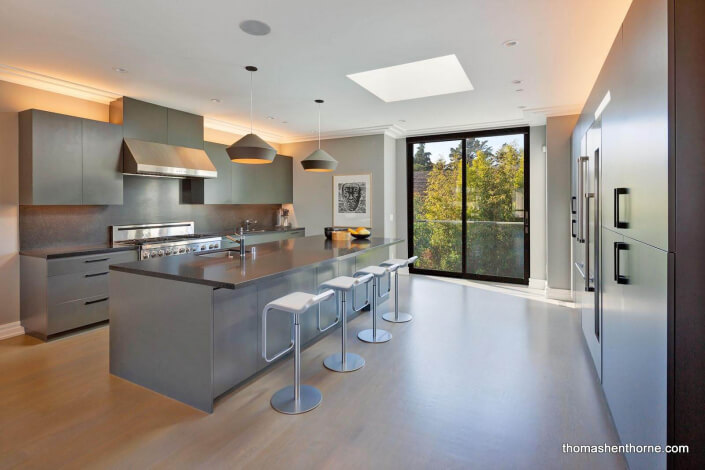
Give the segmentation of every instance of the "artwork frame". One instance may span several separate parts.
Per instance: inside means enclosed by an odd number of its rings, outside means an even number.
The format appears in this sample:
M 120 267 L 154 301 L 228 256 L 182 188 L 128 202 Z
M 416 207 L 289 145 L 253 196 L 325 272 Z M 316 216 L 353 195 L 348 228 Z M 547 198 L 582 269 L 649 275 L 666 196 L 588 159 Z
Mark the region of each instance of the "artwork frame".
M 340 227 L 362 227 L 371 228 L 372 208 L 372 177 L 371 173 L 361 173 L 357 174 L 351 174 L 333 175 L 333 226 Z

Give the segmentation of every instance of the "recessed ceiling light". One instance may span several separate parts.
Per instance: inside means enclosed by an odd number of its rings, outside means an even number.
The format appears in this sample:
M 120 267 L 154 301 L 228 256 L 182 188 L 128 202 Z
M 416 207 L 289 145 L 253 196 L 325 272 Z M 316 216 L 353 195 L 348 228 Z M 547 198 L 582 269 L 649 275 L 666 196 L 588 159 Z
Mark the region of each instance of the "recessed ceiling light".
M 352 80 L 386 102 L 392 102 L 447 94 L 474 90 L 472 85 L 455 54 L 388 67 L 346 75 Z
M 210 101 L 214 103 L 219 103 L 222 101 L 219 99 L 215 98 L 211 98 Z
M 525 90 L 521 88 L 514 90 L 517 92 L 522 92 Z
M 404 123 L 407 121 L 404 119 L 399 119 L 399 122 Z
M 269 34 L 271 30 L 270 26 L 263 22 L 256 20 L 245 20 L 240 23 L 239 26 L 242 31 L 248 34 L 256 36 L 261 36 Z
M 518 40 L 517 40 L 511 39 L 513 40 L 508 40 L 503 42 L 502 44 L 506 47 L 513 47 L 517 45 L 518 44 Z
M 126 73 L 129 71 L 125 68 L 121 67 L 113 67 L 113 70 L 118 73 Z
M 269 120 L 274 120 L 275 118 L 276 117 L 269 115 L 271 116 L 266 116 L 266 119 Z
M 522 80 L 521 80 L 515 79 L 517 80 L 512 80 L 512 83 L 516 85 L 518 85 L 522 83 Z
M 287 121 L 281 121 L 282 124 L 286 124 L 289 122 Z
M 523 106 L 518 106 L 519 109 L 524 109 L 527 107 L 525 106 L 521 105 Z

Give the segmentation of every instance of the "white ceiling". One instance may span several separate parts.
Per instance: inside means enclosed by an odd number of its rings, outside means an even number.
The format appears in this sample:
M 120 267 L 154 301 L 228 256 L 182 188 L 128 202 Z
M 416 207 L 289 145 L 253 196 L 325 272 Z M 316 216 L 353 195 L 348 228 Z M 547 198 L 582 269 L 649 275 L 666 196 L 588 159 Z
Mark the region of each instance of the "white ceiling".
M 326 99 L 322 109 L 323 134 L 364 133 L 364 129 L 395 125 L 408 134 L 529 122 L 535 114 L 576 112 L 585 100 L 632 0 L 369 0 L 343 1 L 305 0 L 132 0 L 110 1 L 80 0 L 1 0 L 0 5 L 0 64 L 196 113 L 239 125 L 249 125 L 249 75 L 242 67 L 255 64 L 261 70 L 255 74 L 255 128 L 274 141 L 298 140 L 315 134 L 317 122 L 315 98 Z M 436 57 L 455 53 L 476 89 L 466 92 L 406 101 L 385 103 L 347 78 L 348 74 Z M 271 25 L 271 35 L 257 37 L 244 34 L 237 26 L 244 19 L 258 19 Z M 501 44 L 508 38 L 520 41 L 511 49 Z M 125 67 L 129 73 L 116 73 L 112 67 Z M 523 79 L 522 85 L 511 84 L 514 79 Z

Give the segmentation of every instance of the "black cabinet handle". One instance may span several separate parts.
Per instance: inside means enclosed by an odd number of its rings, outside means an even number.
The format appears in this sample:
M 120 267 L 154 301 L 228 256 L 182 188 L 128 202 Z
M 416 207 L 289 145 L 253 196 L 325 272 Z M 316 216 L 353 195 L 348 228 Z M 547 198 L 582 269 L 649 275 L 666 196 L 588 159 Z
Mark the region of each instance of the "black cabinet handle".
M 575 201 L 576 203 L 577 199 L 576 196 L 572 196 L 571 199 L 571 214 L 576 214 Z
M 111 258 L 99 258 L 101 259 L 96 259 L 86 260 L 83 262 L 88 263 L 94 263 L 98 262 L 107 261 Z
M 574 238 L 576 238 L 576 235 L 574 229 L 576 222 L 576 221 L 574 218 L 571 222 L 571 236 Z
M 85 275 L 86 278 L 101 276 L 109 274 L 109 272 L 100 272 L 102 273 L 86 274 Z
M 619 214 L 620 212 L 620 196 L 629 194 L 629 188 L 614 188 L 614 227 L 624 229 L 629 228 L 628 222 L 622 221 L 621 222 Z
M 629 278 L 620 274 L 620 255 L 621 251 L 629 251 L 629 244 L 622 242 L 614 242 L 614 281 L 618 284 L 629 284 Z
M 85 300 L 84 305 L 88 305 L 106 301 L 110 298 L 108 297 L 103 298 L 94 300 L 86 301 Z

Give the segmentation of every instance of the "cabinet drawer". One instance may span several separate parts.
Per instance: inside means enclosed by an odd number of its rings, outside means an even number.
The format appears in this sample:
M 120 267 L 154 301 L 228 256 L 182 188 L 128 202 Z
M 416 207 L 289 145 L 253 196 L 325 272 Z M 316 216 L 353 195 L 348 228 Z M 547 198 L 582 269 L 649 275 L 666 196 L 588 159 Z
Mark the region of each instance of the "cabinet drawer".
M 90 274 L 108 271 L 108 265 L 113 264 L 124 263 L 137 260 L 137 251 L 123 251 L 118 252 L 54 259 L 48 260 L 47 264 L 48 276 L 54 276 L 75 273 L 81 273 Z
M 48 306 L 48 325 L 47 334 L 49 335 L 58 333 L 102 321 L 107 320 L 109 315 L 109 310 L 108 295 L 103 295 L 85 299 L 77 300 Z
M 47 301 L 48 305 L 57 304 L 70 301 L 98 296 L 108 296 L 108 279 L 109 273 L 106 265 L 106 270 L 101 272 L 93 273 L 76 273 L 50 277 L 47 282 Z

